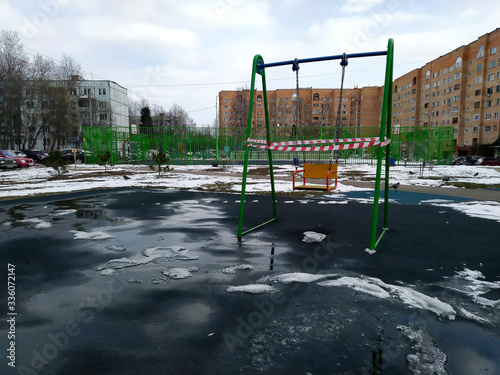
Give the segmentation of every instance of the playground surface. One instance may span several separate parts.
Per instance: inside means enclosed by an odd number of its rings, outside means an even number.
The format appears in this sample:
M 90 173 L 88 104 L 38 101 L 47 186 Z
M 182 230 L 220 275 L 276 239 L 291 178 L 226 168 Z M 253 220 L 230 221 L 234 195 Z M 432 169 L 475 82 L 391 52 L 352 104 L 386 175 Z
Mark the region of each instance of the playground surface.
M 373 255 L 368 254 L 372 191 L 356 189 L 333 195 L 301 198 L 278 196 L 278 220 L 237 240 L 235 233 L 240 199 L 237 194 L 125 187 L 113 189 L 28 198 L 0 202 L 2 284 L 6 285 L 8 264 L 15 266 L 15 368 L 2 356 L 1 374 L 207 374 L 500 374 L 500 259 L 498 255 L 499 204 L 491 202 L 397 190 L 390 193 L 389 229 Z M 270 196 L 246 194 L 245 227 L 257 224 L 271 215 Z M 3 303 L 0 335 L 5 338 L 11 330 Z M 2 353 L 8 352 L 7 340 L 1 340 Z M 7 301 L 7 287 L 0 291 L 2 301 Z

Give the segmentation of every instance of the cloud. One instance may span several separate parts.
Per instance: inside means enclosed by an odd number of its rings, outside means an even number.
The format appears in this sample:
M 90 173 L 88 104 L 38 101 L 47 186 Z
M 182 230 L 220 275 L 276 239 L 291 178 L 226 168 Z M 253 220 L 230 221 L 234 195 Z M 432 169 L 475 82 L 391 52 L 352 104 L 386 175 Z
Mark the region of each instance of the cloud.
M 346 0 L 342 6 L 341 6 L 340 10 L 347 13 L 358 13 L 365 12 L 370 9 L 374 7 L 383 3 L 383 0 Z

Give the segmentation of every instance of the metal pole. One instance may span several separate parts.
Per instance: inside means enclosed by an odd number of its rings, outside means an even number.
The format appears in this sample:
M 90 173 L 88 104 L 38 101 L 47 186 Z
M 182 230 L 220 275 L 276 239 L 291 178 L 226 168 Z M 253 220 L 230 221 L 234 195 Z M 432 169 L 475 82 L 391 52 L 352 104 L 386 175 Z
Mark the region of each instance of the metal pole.
M 393 39 L 389 39 L 388 45 L 384 92 L 381 121 L 379 135 L 379 139 L 382 141 L 387 130 L 387 137 L 390 137 L 390 121 L 392 94 Z M 383 151 L 380 146 L 377 151 L 377 162 L 375 188 L 373 209 L 370 242 L 369 250 L 375 250 L 378 243 L 377 238 L 378 209 L 380 194 L 381 173 L 382 165 Z M 384 204 L 385 212 L 385 217 L 384 228 L 381 238 L 388 228 L 387 222 L 388 206 L 389 175 L 390 159 L 390 143 L 386 148 L 385 191 L 385 200 Z

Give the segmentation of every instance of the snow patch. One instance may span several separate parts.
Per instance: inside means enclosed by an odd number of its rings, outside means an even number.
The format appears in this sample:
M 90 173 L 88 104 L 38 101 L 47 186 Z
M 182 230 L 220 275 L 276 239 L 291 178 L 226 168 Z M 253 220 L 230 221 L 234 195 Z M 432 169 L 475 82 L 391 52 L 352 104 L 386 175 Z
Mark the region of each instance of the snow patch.
M 437 347 L 431 335 L 426 331 L 415 325 L 411 325 L 409 326 L 399 326 L 397 327 L 405 337 L 409 339 L 411 343 L 411 347 L 414 353 L 407 355 L 408 369 L 414 374 L 422 374 L 445 375 L 447 374 L 445 366 L 448 357 Z
M 178 279 L 184 279 L 193 276 L 192 273 L 194 272 L 198 272 L 199 268 L 197 267 L 182 268 L 174 267 L 170 267 L 172 268 L 165 269 L 161 271 L 161 273 L 171 279 L 177 280 Z
M 104 232 L 99 231 L 91 232 L 78 231 L 76 230 L 71 230 L 70 233 L 73 233 L 75 241 L 76 240 L 102 240 L 114 238 L 113 236 Z
M 238 264 L 240 265 L 236 265 L 224 268 L 222 271 L 222 273 L 230 275 L 231 274 L 235 274 L 237 271 L 242 270 L 250 270 L 254 269 L 254 266 L 253 265 L 245 264 Z
M 280 291 L 276 288 L 268 285 L 260 284 L 247 284 L 249 285 L 237 286 L 232 286 L 227 288 L 226 291 L 230 293 L 241 293 L 262 294 L 267 294 L 276 293 Z
M 446 317 L 451 320 L 455 319 L 456 313 L 452 306 L 442 301 L 435 297 L 431 297 L 408 287 L 386 284 L 382 280 L 375 278 L 362 276 L 359 278 L 349 277 L 345 277 L 335 280 L 320 282 L 319 285 L 328 287 L 337 286 L 345 286 L 353 289 L 379 298 L 398 297 L 402 302 L 411 307 L 430 311 L 439 316 Z
M 159 263 L 166 261 L 170 261 L 183 260 L 181 261 L 197 260 L 199 257 L 187 255 L 188 250 L 182 247 L 176 246 L 170 247 L 160 247 L 148 248 L 142 251 L 143 258 L 129 259 L 131 258 L 119 258 L 108 261 L 104 266 L 100 266 L 97 270 L 114 269 L 114 270 L 119 269 L 147 264 L 152 262 Z
M 302 241 L 308 243 L 318 243 L 322 241 L 327 236 L 324 234 L 319 233 L 312 231 L 307 231 L 303 233 L 304 237 Z
M 256 282 L 261 283 L 276 283 L 281 282 L 279 283 L 287 284 L 295 282 L 302 283 L 309 283 L 318 281 L 326 278 L 338 276 L 335 274 L 328 274 L 320 275 L 305 273 L 285 273 L 285 274 L 265 276 L 261 278 Z

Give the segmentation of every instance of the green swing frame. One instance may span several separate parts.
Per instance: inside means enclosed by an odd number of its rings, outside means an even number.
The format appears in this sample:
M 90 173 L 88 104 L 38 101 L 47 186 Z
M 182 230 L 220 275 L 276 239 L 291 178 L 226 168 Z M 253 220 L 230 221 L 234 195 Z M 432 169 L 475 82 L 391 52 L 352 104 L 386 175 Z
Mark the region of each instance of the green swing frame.
M 250 139 L 252 127 L 253 106 L 256 78 L 257 74 L 261 76 L 264 107 L 266 128 L 266 144 L 271 145 L 270 121 L 269 114 L 265 69 L 278 66 L 333 60 L 382 56 L 386 56 L 386 62 L 384 88 L 379 137 L 379 142 L 384 143 L 385 147 L 378 147 L 374 197 L 371 226 L 369 250 L 374 252 L 388 228 L 389 192 L 390 143 L 392 111 L 392 91 L 393 73 L 394 43 L 393 39 L 388 39 L 387 51 L 348 54 L 283 61 L 265 64 L 261 55 L 255 55 L 253 60 L 246 138 Z M 272 218 L 254 227 L 243 230 L 244 213 L 249 157 L 249 149 L 252 145 L 247 143 L 244 153 L 244 158 L 241 195 L 237 234 L 238 240 L 241 241 L 243 236 L 277 220 L 277 209 L 272 150 L 268 147 L 267 152 L 271 188 Z M 384 155 L 385 153 L 384 194 L 384 205 L 383 226 L 381 234 L 377 237 L 378 218 L 382 169 Z

